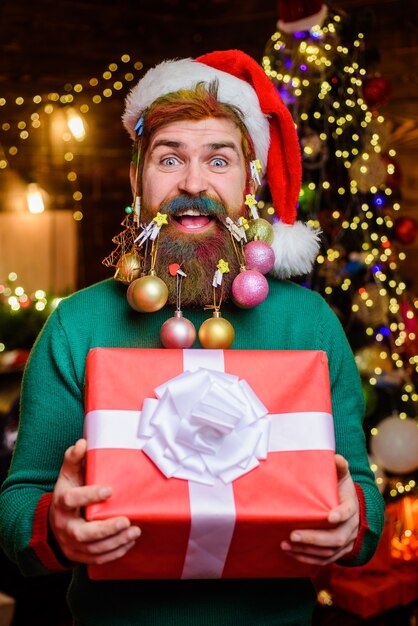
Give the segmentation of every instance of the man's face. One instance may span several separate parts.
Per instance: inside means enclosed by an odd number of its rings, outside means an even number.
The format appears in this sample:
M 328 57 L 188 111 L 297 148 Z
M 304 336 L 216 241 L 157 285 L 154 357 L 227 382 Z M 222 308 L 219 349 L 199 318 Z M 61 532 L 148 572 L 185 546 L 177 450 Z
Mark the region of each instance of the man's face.
M 230 266 L 230 273 L 224 275 L 223 299 L 227 299 L 232 281 L 239 270 L 239 266 L 229 232 L 225 226 L 225 218 L 228 216 L 235 220 L 243 213 L 243 201 L 246 182 L 246 166 L 241 144 L 241 132 L 230 119 L 209 118 L 199 121 L 179 121 L 168 124 L 160 129 L 152 136 L 143 164 L 141 193 L 142 198 L 141 221 L 149 222 L 159 210 L 169 215 L 169 223 L 161 229 L 155 270 L 169 287 L 169 300 L 173 305 L 176 301 L 176 282 L 167 269 L 170 263 L 180 263 L 188 276 L 182 287 L 182 303 L 186 305 L 205 305 L 213 301 L 213 276 L 220 258 L 227 260 Z
M 178 196 L 208 196 L 224 205 L 230 217 L 235 219 L 241 214 L 246 178 L 245 162 L 241 146 L 241 131 L 228 119 L 208 118 L 200 121 L 179 121 L 168 124 L 157 131 L 152 138 L 144 160 L 142 179 L 142 201 L 148 212 L 157 213 L 161 204 Z M 180 234 L 199 235 L 213 230 L 213 223 L 206 217 L 191 214 L 171 221 Z

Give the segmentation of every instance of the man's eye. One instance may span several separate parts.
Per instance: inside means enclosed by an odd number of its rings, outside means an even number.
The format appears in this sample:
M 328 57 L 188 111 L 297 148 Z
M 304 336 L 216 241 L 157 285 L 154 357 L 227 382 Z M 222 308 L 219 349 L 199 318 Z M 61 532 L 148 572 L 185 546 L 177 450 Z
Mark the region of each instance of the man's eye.
M 171 157 L 167 157 L 161 160 L 161 163 L 164 165 L 169 166 L 173 166 L 178 164 L 178 159 L 172 156 Z
M 211 164 L 212 165 L 216 167 L 223 167 L 227 165 L 227 160 L 219 157 L 215 157 L 217 158 L 212 159 Z

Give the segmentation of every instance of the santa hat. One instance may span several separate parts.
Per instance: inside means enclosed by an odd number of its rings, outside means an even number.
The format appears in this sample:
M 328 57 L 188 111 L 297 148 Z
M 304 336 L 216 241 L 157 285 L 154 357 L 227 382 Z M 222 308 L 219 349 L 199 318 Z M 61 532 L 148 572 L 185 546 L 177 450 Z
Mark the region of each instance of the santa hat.
M 218 101 L 235 106 L 241 111 L 244 123 L 253 142 L 256 156 L 260 163 L 270 189 L 273 205 L 280 220 L 274 225 L 275 237 L 272 245 L 276 256 L 275 266 L 272 272 L 275 276 L 282 278 L 306 274 L 310 271 L 319 249 L 319 232 L 296 220 L 301 181 L 301 160 L 299 144 L 294 122 L 275 87 L 259 64 L 245 53 L 237 50 L 226 50 L 206 54 L 194 60 L 190 58 L 163 62 L 148 71 L 128 95 L 122 121 L 132 138 L 136 138 L 135 128 L 139 119 L 147 108 L 159 97 L 180 90 L 193 88 L 199 83 L 218 82 Z
M 328 13 L 327 5 L 320 0 L 294 0 L 290 3 L 289 0 L 278 0 L 278 13 L 279 19 L 277 23 L 278 29 L 286 33 L 291 33 L 308 30 L 317 25 L 322 25 Z

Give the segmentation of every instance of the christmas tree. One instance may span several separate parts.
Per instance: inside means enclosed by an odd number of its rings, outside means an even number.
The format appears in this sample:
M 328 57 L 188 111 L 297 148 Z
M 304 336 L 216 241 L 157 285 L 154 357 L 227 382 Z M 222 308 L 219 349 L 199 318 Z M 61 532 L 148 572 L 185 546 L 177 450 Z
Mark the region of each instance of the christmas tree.
M 418 233 L 417 221 L 401 216 L 401 173 L 392 148 L 387 124 L 379 109 L 390 97 L 391 88 L 387 80 L 368 71 L 365 37 L 348 14 L 319 2 L 288 2 L 279 2 L 278 29 L 267 42 L 262 63 L 264 70 L 277 88 L 292 114 L 298 131 L 303 163 L 303 176 L 298 218 L 322 229 L 322 246 L 314 271 L 304 281 L 305 286 L 321 293 L 339 317 L 352 347 L 362 380 L 366 409 L 364 425 L 371 465 L 375 472 L 377 482 L 386 500 L 408 510 L 392 543 L 392 556 L 402 559 L 418 558 L 418 468 L 417 387 L 418 357 L 417 298 L 411 294 L 402 276 L 403 245 L 413 242 Z M 267 186 L 259 202 L 260 214 L 271 221 L 275 219 Z

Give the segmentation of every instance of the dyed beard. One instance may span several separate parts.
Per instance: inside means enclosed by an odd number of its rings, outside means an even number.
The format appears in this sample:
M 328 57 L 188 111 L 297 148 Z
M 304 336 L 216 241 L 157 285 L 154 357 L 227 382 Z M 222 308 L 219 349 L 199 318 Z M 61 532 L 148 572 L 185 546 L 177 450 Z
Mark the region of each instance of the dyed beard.
M 230 272 L 223 274 L 222 288 L 217 286 L 216 293 L 217 305 L 222 294 L 222 300 L 227 301 L 230 296 L 232 281 L 239 272 L 239 265 L 231 239 L 230 233 L 224 224 L 228 214 L 226 209 L 223 205 L 208 197 L 196 197 L 180 196 L 161 205 L 159 211 L 172 217 L 188 209 L 196 209 L 202 214 L 207 215 L 213 219 L 215 227 L 210 233 L 182 233 L 171 223 L 162 227 L 159 236 L 158 249 L 156 257 L 155 268 L 156 273 L 167 285 L 169 292 L 168 302 L 176 307 L 177 299 L 176 287 L 177 283 L 176 276 L 172 276 L 169 271 L 170 264 L 178 263 L 188 276 L 181 281 L 181 305 L 203 307 L 214 303 L 214 290 L 212 284 L 213 279 L 218 263 L 221 258 L 228 262 Z M 147 221 L 151 220 L 155 214 L 150 212 L 144 207 L 142 211 L 142 216 Z

